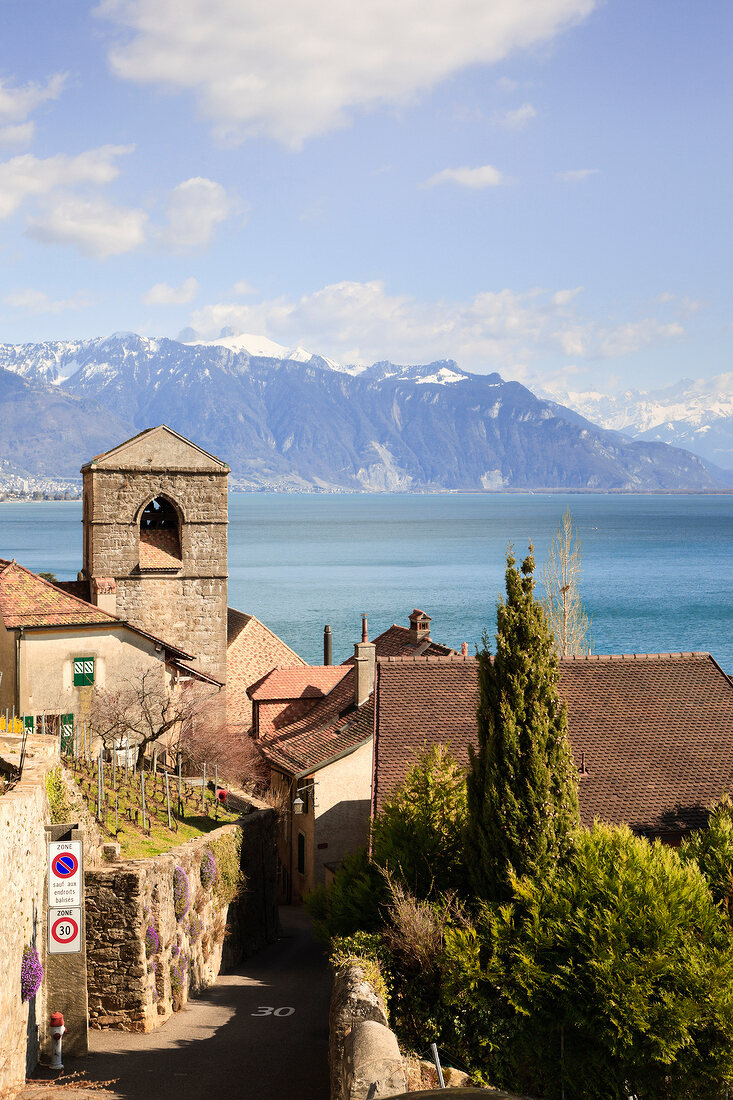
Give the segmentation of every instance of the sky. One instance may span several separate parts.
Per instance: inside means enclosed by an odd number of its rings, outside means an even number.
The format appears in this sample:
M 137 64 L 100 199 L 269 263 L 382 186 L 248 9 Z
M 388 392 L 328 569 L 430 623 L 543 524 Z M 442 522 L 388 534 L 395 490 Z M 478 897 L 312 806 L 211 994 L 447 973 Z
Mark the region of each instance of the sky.
M 261 334 L 289 347 L 301 346 L 342 363 L 455 361 L 465 369 L 565 391 L 657 388 L 684 378 L 708 378 L 732 370 L 733 302 L 730 224 L 733 6 L 720 0 L 385 0 L 0 0 L 0 341 L 10 343 L 103 336 L 126 330 L 152 336 L 215 339 L 223 330 Z

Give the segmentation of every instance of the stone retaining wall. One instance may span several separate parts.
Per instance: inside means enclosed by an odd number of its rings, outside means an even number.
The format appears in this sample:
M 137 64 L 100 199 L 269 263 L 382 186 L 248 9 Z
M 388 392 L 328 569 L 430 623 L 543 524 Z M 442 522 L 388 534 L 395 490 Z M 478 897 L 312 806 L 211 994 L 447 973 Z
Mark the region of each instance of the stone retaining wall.
M 330 1012 L 329 1060 L 331 1089 L 331 1100 L 362 1100 L 397 1095 L 407 1089 L 406 1071 L 394 1033 L 388 1028 L 386 1007 L 382 998 L 367 980 L 363 969 L 355 964 L 335 973 Z
M 34 946 L 45 967 L 45 903 L 44 894 L 47 852 L 44 825 L 50 821 L 45 786 L 45 773 L 55 763 L 40 738 L 30 738 L 22 782 L 0 797 L 0 942 L 2 946 L 2 965 L 0 969 L 0 1096 L 24 1083 L 26 1075 L 37 1064 L 39 1049 L 39 1026 L 45 1015 L 45 982 L 36 997 L 26 1002 L 21 1001 L 21 967 L 24 945 Z M 7 738 L 0 751 L 7 755 L 10 741 L 20 740 Z
M 213 984 L 221 969 L 236 965 L 243 957 L 277 936 L 275 813 L 268 809 L 254 809 L 237 825 L 225 826 L 154 859 L 120 861 L 85 873 L 88 994 L 91 1027 L 140 1031 L 151 1031 L 186 1003 L 189 996 Z M 241 895 L 229 905 L 222 902 L 216 882 L 209 887 L 202 882 L 201 861 L 212 850 L 221 871 L 225 848 L 235 837 L 240 861 L 246 882 Z M 191 901 L 185 912 L 176 914 L 174 891 L 176 876 L 185 894 L 187 886 Z M 146 953 L 146 934 L 151 927 L 150 941 Z

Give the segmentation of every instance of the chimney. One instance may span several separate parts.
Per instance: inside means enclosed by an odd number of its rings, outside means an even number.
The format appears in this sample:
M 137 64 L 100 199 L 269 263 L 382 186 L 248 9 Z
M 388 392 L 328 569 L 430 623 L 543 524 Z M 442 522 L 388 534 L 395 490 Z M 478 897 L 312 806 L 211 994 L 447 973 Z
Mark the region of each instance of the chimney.
M 358 708 L 365 703 L 373 691 L 374 683 L 376 652 L 375 644 L 368 641 L 367 620 L 366 615 L 362 615 L 362 641 L 354 645 L 355 673 L 355 703 Z
M 91 602 L 97 606 L 102 610 L 112 615 L 116 615 L 116 583 L 113 577 L 91 577 L 90 590 Z
M 467 642 L 464 641 L 461 646 L 461 652 L 462 656 L 466 657 L 468 654 L 468 646 Z
M 328 666 L 332 665 L 332 633 L 330 625 L 324 625 L 323 651 L 324 655 L 324 665 Z
M 416 645 L 430 641 L 430 628 L 431 618 L 422 611 L 415 608 L 409 617 L 410 627 L 409 635 L 411 644 Z

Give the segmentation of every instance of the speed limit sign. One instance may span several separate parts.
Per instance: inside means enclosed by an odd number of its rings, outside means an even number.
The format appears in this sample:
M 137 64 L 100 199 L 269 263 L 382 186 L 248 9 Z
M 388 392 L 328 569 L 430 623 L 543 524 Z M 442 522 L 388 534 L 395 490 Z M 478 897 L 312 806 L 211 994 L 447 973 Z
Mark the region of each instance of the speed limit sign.
M 48 913 L 48 953 L 77 953 L 81 951 L 82 907 L 73 907 L 71 908 L 49 908 Z

